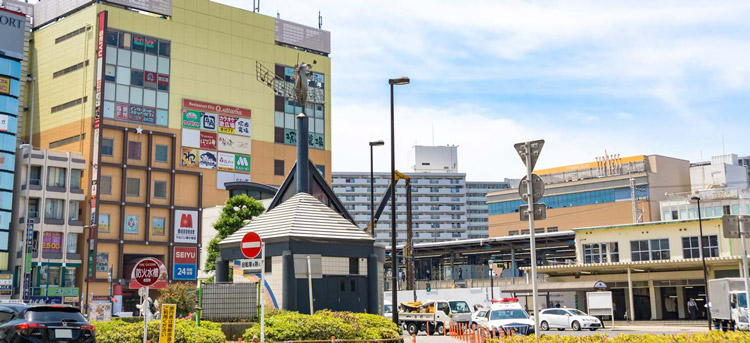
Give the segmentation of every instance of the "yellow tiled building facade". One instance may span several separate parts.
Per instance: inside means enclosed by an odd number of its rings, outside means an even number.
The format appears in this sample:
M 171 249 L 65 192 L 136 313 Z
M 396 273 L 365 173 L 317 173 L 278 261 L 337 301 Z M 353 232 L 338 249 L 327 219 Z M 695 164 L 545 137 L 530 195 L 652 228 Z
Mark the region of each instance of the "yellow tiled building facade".
M 167 266 L 170 280 L 179 280 L 173 272 L 178 269 L 173 258 L 175 248 L 200 251 L 200 209 L 223 204 L 229 194 L 224 188 L 224 182 L 243 181 L 279 186 L 295 161 L 295 115 L 302 110 L 294 101 L 259 81 L 256 75 L 259 68 L 277 73 L 279 83 L 293 82 L 293 66 L 301 60 L 314 66 L 310 87 L 315 99 L 304 111 L 310 118 L 310 158 L 330 181 L 331 152 L 330 59 L 327 53 L 278 41 L 278 19 L 205 0 L 173 0 L 171 17 L 144 13 L 109 4 L 93 3 L 32 32 L 31 72 L 35 79 L 36 95 L 32 100 L 34 112 L 34 146 L 82 153 L 92 171 L 98 170 L 99 228 L 87 235 L 95 241 L 94 253 L 87 258 L 79 287 L 87 277 L 91 282 L 87 293 L 94 296 L 108 294 L 107 272 L 110 265 L 128 295 L 127 281 L 133 262 L 145 256 L 157 257 Z M 97 99 L 97 51 L 103 51 L 101 105 L 100 162 L 98 166 L 91 165 L 95 134 L 93 130 Z M 107 11 L 106 33 L 99 35 L 99 14 Z M 180 233 L 186 220 L 192 220 L 198 232 Z M 295 24 L 298 29 L 328 35 L 324 31 Z M 93 175 L 87 174 L 82 183 L 89 186 Z M 91 200 L 91 189 L 86 188 L 87 199 Z

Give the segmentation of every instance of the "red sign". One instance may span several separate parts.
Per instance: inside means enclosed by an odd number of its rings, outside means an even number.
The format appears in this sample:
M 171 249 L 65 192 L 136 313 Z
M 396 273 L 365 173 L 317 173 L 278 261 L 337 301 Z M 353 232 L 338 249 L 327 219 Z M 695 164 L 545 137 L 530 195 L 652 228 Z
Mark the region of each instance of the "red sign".
M 174 264 L 195 264 L 197 260 L 197 247 L 174 247 Z
M 213 132 L 209 132 L 201 131 L 200 134 L 200 148 L 202 149 L 213 150 L 217 150 L 217 133 Z
M 168 75 L 158 74 L 157 77 L 157 81 L 158 85 L 163 86 L 169 86 L 169 77 Z
M 260 254 L 261 250 L 261 238 L 257 233 L 253 232 L 249 232 L 244 235 L 241 241 L 241 250 L 243 254 L 246 258 L 255 258 Z
M 155 83 L 157 82 L 157 74 L 153 72 L 149 72 L 147 71 L 145 72 L 144 73 L 144 82 L 148 82 Z
M 129 112 L 130 112 L 128 104 L 116 103 L 115 106 L 115 118 L 121 120 L 128 120 L 129 116 Z
M 154 284 L 159 280 L 161 272 L 160 265 L 152 258 L 145 258 L 138 262 L 134 268 L 132 274 L 131 278 L 135 280 L 139 284 L 144 287 L 148 287 Z
M 207 112 L 222 114 L 234 115 L 249 118 L 251 117 L 251 110 L 249 109 L 242 108 L 224 105 L 208 103 L 194 100 L 187 99 L 183 99 L 183 108 L 189 108 Z

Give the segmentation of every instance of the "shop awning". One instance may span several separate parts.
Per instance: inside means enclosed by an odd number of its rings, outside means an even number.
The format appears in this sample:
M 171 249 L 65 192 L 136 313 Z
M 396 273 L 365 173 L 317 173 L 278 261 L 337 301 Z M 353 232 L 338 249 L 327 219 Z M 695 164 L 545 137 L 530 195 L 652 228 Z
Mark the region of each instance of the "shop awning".
M 546 282 L 538 283 L 538 292 L 566 292 L 602 290 L 607 288 L 606 284 L 600 281 L 574 281 L 570 282 Z M 518 284 L 503 286 L 500 287 L 502 293 L 532 293 L 532 283 L 527 284 Z

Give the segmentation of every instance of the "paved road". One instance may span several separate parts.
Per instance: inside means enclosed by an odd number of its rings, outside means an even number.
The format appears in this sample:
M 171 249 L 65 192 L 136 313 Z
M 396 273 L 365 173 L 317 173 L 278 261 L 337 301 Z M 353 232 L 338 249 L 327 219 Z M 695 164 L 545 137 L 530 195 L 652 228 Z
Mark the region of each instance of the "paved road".
M 543 335 L 557 335 L 580 336 L 588 336 L 598 334 L 612 336 L 624 334 L 644 334 L 648 333 L 659 334 L 673 334 L 690 333 L 705 332 L 707 328 L 671 326 L 667 325 L 660 326 L 629 326 L 617 327 L 613 330 L 608 328 L 602 330 L 592 331 L 587 330 L 579 331 L 567 330 L 563 331 L 553 330 L 540 332 Z M 457 343 L 461 341 L 445 336 L 427 336 L 422 332 L 416 338 L 417 343 Z M 407 343 L 411 343 L 411 337 L 405 335 Z

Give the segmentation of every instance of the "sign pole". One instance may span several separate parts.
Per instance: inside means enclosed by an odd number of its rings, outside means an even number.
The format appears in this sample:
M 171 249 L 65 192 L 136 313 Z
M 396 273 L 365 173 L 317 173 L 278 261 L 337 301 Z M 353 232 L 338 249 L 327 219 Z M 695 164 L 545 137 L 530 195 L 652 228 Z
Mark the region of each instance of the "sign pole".
M 262 263 L 261 270 L 261 281 L 260 292 L 261 312 L 261 316 L 260 321 L 261 319 L 260 332 L 260 341 L 261 343 L 265 342 L 265 336 L 264 331 L 265 323 L 264 316 L 265 308 L 264 289 L 265 281 L 264 283 L 265 265 L 265 242 L 261 242 L 261 259 Z
M 529 224 L 531 264 L 532 289 L 535 336 L 537 340 L 539 337 L 539 311 L 537 303 L 538 294 L 537 277 L 536 248 L 535 236 L 534 219 L 535 214 L 534 209 L 532 173 L 533 166 L 531 160 L 531 142 L 526 142 L 526 157 L 528 196 Z
M 306 258 L 307 260 L 308 281 L 309 291 L 309 297 L 310 315 L 314 315 L 313 302 L 313 293 L 311 267 L 311 262 L 309 254 Z
M 144 315 L 144 326 L 143 339 L 143 343 L 147 343 L 147 326 L 148 322 L 147 311 L 150 311 L 150 309 L 146 308 L 143 308 L 142 311 Z M 149 287 L 147 286 L 145 287 L 144 298 L 144 304 L 147 308 L 149 306 Z

